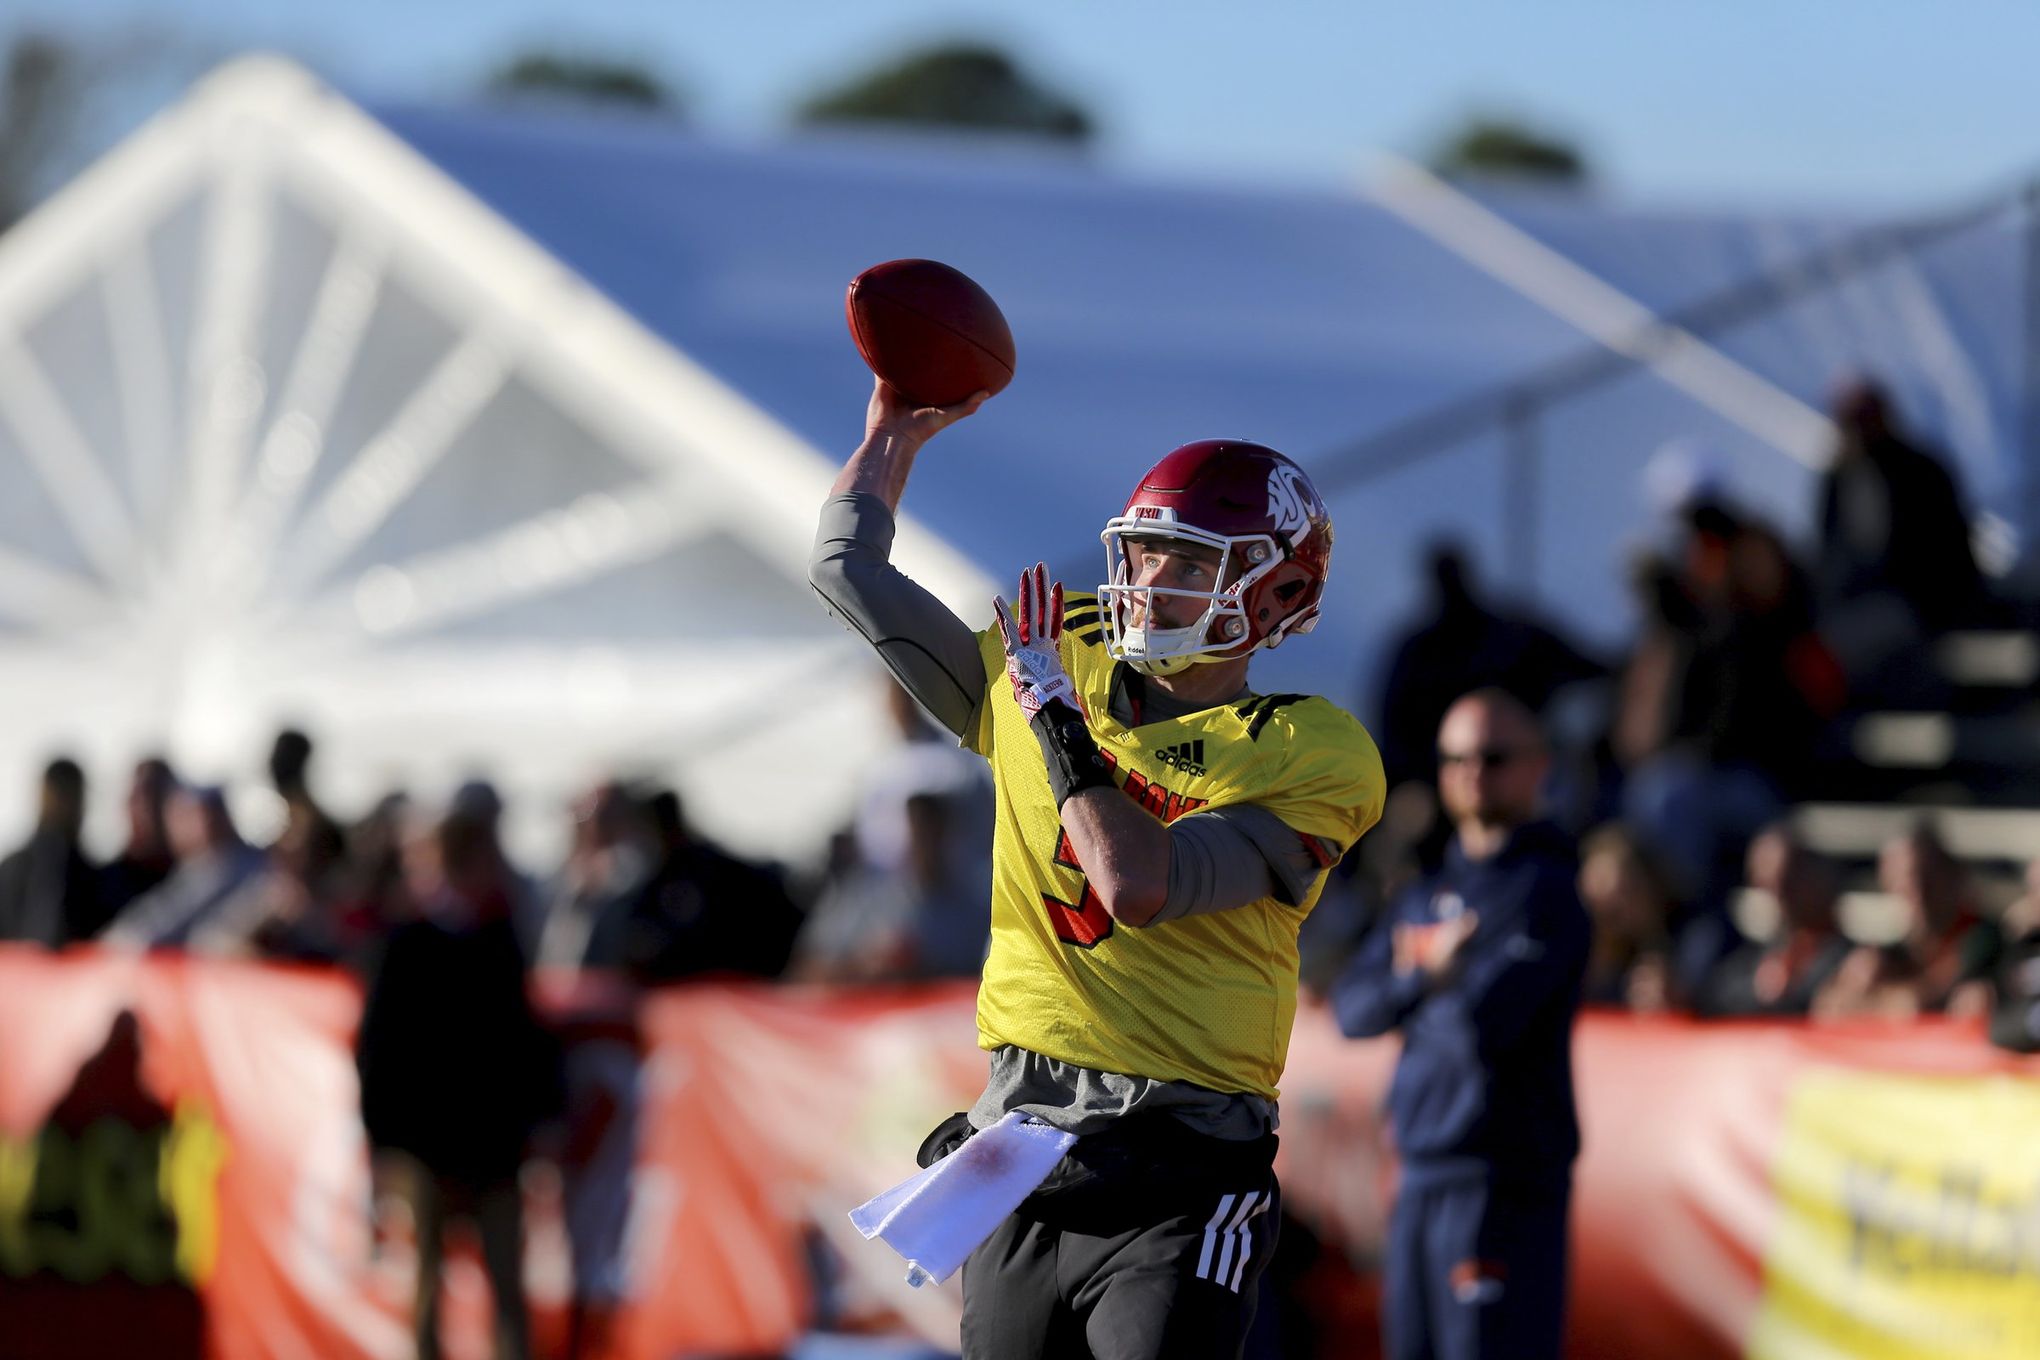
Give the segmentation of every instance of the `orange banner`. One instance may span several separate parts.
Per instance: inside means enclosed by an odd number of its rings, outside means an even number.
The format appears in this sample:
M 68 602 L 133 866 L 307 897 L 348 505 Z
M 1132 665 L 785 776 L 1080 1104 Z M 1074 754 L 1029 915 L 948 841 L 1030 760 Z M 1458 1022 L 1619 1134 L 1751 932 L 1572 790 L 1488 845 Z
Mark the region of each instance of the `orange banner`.
M 2040 1353 L 2040 1064 L 1996 1054 L 1965 1026 L 1846 1030 L 1588 1016 L 1575 1045 L 1586 1147 L 1577 1178 L 1573 1355 L 1781 1359 L 1805 1354 L 1989 1360 Z M 341 974 L 241 964 L 0 948 L 0 1358 L 113 1354 L 368 1357 L 408 1355 L 412 1264 L 403 1242 L 372 1230 L 370 1176 L 350 1049 L 359 991 Z M 954 1341 L 955 1289 L 910 1291 L 892 1254 L 855 1238 L 844 1211 L 912 1171 L 912 1153 L 929 1127 L 970 1100 L 982 1078 L 968 985 L 857 992 L 734 986 L 673 990 L 642 1006 L 637 1148 L 623 1241 L 625 1298 L 604 1354 L 633 1357 L 778 1351 L 810 1326 L 819 1305 L 813 1263 L 833 1262 L 826 1295 L 837 1312 L 898 1322 L 939 1343 Z M 1395 1055 L 1392 1044 L 1344 1042 L 1320 1010 L 1300 1012 L 1283 1097 L 1282 1181 L 1300 1228 L 1325 1244 L 1317 1268 L 1296 1286 L 1317 1311 L 1322 1355 L 1374 1354 L 1368 1274 L 1377 1262 L 1394 1171 L 1378 1108 Z M 558 1345 L 568 1296 L 567 1221 L 553 1180 L 529 1178 L 525 1270 L 542 1349 Z M 448 1354 L 485 1355 L 488 1310 L 478 1265 L 449 1267 Z

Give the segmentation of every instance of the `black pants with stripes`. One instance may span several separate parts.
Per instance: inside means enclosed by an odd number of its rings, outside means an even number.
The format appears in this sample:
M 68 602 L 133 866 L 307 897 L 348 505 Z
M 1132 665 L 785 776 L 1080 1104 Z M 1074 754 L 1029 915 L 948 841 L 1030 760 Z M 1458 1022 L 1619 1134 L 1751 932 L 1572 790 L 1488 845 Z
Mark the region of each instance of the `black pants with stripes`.
M 1260 1276 L 1274 1252 L 1280 1194 L 1272 1168 L 1276 1136 L 1245 1143 L 1204 1137 L 1167 1115 L 1137 1115 L 1123 1120 L 1111 1131 L 1080 1139 L 1050 1176 L 971 1256 L 964 1266 L 963 1360 L 1083 1360 L 1237 1360 L 1248 1335 Z

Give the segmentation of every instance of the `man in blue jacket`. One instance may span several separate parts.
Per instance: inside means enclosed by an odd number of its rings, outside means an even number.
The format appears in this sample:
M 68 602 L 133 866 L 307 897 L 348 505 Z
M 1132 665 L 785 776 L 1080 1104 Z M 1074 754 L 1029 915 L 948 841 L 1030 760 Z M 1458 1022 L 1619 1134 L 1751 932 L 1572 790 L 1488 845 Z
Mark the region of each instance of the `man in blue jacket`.
M 1526 708 L 1502 691 L 1482 689 L 1457 701 L 1443 718 L 1438 737 L 1441 799 L 1457 830 L 1441 871 L 1407 891 L 1371 933 L 1331 994 L 1341 1028 L 1353 1038 L 1401 1030 L 1405 1044 L 1387 1102 L 1404 1172 L 1390 1227 L 1385 1285 L 1385 1337 L 1388 1360 L 1556 1360 L 1561 1347 L 1571 1166 L 1579 1145 L 1569 1049 L 1591 928 L 1576 891 L 1576 855 L 1568 837 L 1536 816 L 1548 758 L 1539 725 Z

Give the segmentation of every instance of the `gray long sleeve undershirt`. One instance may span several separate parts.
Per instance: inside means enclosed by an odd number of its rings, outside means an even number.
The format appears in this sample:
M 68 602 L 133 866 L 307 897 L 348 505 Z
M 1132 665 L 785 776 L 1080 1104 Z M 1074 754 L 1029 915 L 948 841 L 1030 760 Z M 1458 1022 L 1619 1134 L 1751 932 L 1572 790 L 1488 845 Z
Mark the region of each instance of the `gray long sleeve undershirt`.
M 865 638 L 899 681 L 927 712 L 959 739 L 973 729 L 987 680 L 976 634 L 933 595 L 890 563 L 896 520 L 882 499 L 867 492 L 833 496 L 823 507 L 809 570 L 810 583 L 834 614 Z M 1172 824 L 1169 882 L 1163 910 L 1149 925 L 1210 911 L 1230 909 L 1272 895 L 1291 903 L 1302 901 L 1319 869 L 1299 837 L 1271 811 L 1252 805 L 1237 805 L 1185 817 Z M 1171 716 L 1168 696 L 1156 690 L 1149 695 L 1149 712 L 1156 718 Z
M 833 496 L 823 507 L 809 567 L 810 584 L 834 614 L 866 639 L 901 684 L 933 718 L 960 740 L 972 729 L 987 680 L 975 633 L 931 593 L 893 566 L 889 559 L 896 533 L 895 517 L 880 497 L 865 492 Z

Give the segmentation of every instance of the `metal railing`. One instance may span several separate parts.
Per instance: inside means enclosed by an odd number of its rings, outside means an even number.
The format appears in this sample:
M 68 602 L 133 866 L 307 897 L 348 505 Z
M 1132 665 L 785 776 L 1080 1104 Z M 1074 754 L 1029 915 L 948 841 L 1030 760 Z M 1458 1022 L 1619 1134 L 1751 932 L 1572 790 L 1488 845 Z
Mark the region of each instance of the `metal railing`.
M 1537 527 L 1547 462 L 1540 427 L 1546 411 L 1650 365 L 1693 336 L 1716 333 L 1756 319 L 2004 215 L 2016 213 L 2025 236 L 2022 386 L 2020 432 L 2024 470 L 2020 496 L 2026 534 L 2040 533 L 2040 180 L 1931 216 L 1862 229 L 1821 244 L 1798 258 L 1651 319 L 1616 343 L 1589 342 L 1518 377 L 1430 409 L 1311 460 L 1314 480 L 1327 497 L 1451 452 L 1471 439 L 1498 432 L 1502 441 L 1503 521 L 1500 538 L 1506 578 L 1534 594 L 1540 555 Z

